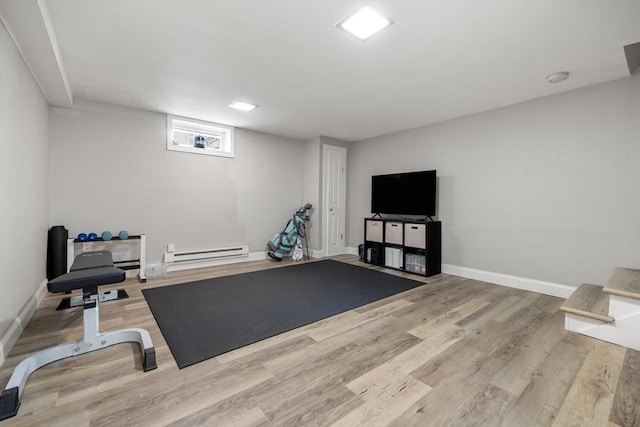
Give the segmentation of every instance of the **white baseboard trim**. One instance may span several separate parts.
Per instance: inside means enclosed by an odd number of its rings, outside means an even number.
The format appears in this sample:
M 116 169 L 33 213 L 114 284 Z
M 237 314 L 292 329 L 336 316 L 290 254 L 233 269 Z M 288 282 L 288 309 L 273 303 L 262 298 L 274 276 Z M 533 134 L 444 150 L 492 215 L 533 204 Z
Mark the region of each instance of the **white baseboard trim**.
M 309 251 L 309 256 L 312 258 L 323 258 L 325 257 L 325 253 L 321 250 L 311 249 Z
M 444 273 L 514 288 L 563 298 L 567 298 L 574 292 L 576 288 L 571 286 L 549 282 L 475 269 L 447 264 L 442 264 L 442 272 Z M 190 269 L 201 268 L 234 263 L 267 259 L 266 252 L 252 252 L 246 257 L 212 260 L 174 265 L 168 264 L 167 271 L 176 271 Z M 325 253 L 321 250 L 309 250 L 311 258 L 323 258 Z M 358 255 L 358 247 L 345 247 L 345 254 Z
M 478 280 L 500 285 L 524 290 L 563 298 L 567 298 L 574 292 L 576 288 L 571 286 L 549 282 L 486 271 L 446 264 L 442 264 L 442 273 L 449 274 L 471 279 Z
M 356 247 L 345 247 L 345 253 L 352 255 L 359 255 L 358 248 Z
M 225 258 L 205 260 L 189 262 L 173 263 L 165 263 L 167 272 L 178 271 L 193 269 L 203 268 L 222 265 L 244 262 L 251 261 L 263 260 L 267 258 L 266 251 L 260 252 L 251 252 L 246 256 L 242 256 Z
M 309 252 L 311 257 L 314 258 L 325 258 L 325 252 L 322 250 L 318 250 L 310 249 Z M 357 255 L 358 255 L 358 248 L 350 247 L 345 247 L 344 254 Z
M 47 280 L 45 279 L 38 287 L 35 293 L 27 302 L 18 314 L 5 334 L 0 339 L 0 366 L 3 365 L 11 350 L 19 338 L 21 334 L 33 316 L 39 304 L 47 293 Z
M 442 264 L 441 268 L 443 273 L 449 274 L 514 288 L 563 298 L 567 298 L 574 292 L 576 288 L 568 285 L 559 284 L 532 279 L 481 270 L 465 267 L 446 264 Z M 345 253 L 358 256 L 358 247 L 345 247 Z M 315 258 L 320 258 L 324 257 L 323 251 L 311 251 L 311 256 Z M 317 256 L 314 252 L 318 252 Z

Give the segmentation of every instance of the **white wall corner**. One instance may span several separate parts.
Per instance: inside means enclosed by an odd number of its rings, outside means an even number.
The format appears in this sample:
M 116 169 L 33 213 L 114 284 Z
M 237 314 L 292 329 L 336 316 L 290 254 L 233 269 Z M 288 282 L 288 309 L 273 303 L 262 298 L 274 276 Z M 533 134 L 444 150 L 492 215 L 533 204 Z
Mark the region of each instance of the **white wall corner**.
M 471 279 L 482 281 L 518 289 L 539 293 L 563 298 L 567 298 L 575 291 L 575 287 L 532 279 L 508 275 L 465 267 L 446 264 L 442 264 L 442 273 L 444 273 Z
M 353 247 L 347 246 L 349 247 L 345 247 L 345 250 L 347 254 L 354 255 L 359 255 L 358 249 L 357 247 Z
M 309 256 L 312 258 L 324 258 L 325 256 L 325 254 L 323 250 L 311 249 L 309 249 Z
M 45 279 L 38 287 L 33 295 L 28 301 L 13 321 L 6 333 L 0 339 L 0 366 L 3 365 L 10 352 L 34 314 L 39 304 L 47 293 L 47 280 Z

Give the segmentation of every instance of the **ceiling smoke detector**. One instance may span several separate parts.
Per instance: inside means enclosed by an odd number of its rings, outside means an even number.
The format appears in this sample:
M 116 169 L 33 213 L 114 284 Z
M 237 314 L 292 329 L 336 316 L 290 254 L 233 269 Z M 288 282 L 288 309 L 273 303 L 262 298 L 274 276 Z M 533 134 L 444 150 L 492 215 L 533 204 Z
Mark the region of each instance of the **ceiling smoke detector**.
M 563 71 L 565 72 L 560 72 L 552 74 L 548 76 L 547 77 L 547 82 L 550 83 L 558 83 L 568 79 L 569 75 L 569 72 Z

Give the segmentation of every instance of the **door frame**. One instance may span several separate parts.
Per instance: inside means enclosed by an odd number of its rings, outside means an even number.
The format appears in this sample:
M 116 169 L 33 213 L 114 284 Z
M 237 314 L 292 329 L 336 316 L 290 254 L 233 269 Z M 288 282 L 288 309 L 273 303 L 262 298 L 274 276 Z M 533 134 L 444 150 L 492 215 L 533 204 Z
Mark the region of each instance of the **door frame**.
M 339 226 L 343 234 L 342 243 L 342 253 L 346 252 L 346 201 L 347 151 L 345 147 L 336 146 L 328 144 L 323 144 L 322 171 L 322 211 L 323 215 L 322 226 L 322 239 L 323 245 L 322 252 L 325 257 L 329 257 L 329 208 L 328 197 L 329 193 L 328 188 L 328 163 L 327 159 L 329 150 L 334 150 L 342 152 L 343 161 L 343 178 L 341 182 L 340 194 L 340 202 L 344 208 L 344 213 L 341 218 Z

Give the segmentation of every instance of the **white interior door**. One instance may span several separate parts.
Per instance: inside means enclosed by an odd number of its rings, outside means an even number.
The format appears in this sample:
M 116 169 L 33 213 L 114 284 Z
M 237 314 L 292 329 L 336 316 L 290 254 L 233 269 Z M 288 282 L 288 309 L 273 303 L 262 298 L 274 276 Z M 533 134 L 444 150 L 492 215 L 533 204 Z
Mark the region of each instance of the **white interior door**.
M 324 145 L 323 150 L 323 233 L 324 252 L 326 256 L 331 256 L 345 253 L 345 238 L 346 172 L 346 148 Z

